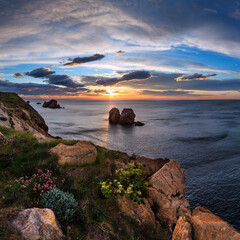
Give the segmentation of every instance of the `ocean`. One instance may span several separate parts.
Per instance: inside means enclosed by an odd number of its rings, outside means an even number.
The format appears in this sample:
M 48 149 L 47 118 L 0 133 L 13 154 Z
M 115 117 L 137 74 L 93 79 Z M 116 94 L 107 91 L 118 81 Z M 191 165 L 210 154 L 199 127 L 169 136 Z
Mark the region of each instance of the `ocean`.
M 60 105 L 65 109 L 46 109 L 36 103 L 44 100 L 30 100 L 31 104 L 43 117 L 49 127 L 49 133 L 55 136 L 59 136 L 65 139 L 74 139 L 89 140 L 96 144 L 112 149 L 153 158 L 167 158 L 177 160 L 185 170 L 187 191 L 186 196 L 192 208 L 199 206 L 205 207 L 240 230 L 240 108 L 240 101 L 231 100 L 171 101 L 111 101 L 75 100 L 59 100 Z M 132 108 L 136 115 L 136 120 L 146 123 L 141 127 L 133 126 L 109 125 L 108 120 L 108 111 L 116 106 L 120 111 L 124 108 Z

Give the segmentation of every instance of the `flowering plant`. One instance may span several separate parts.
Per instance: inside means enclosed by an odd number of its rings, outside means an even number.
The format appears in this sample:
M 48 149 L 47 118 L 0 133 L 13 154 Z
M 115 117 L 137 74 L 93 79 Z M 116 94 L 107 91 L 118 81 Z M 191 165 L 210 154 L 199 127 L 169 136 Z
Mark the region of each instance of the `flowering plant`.
M 33 198 L 36 198 L 41 197 L 44 192 L 52 189 L 56 187 L 57 179 L 57 178 L 52 176 L 52 171 L 47 169 L 44 171 L 43 171 L 40 169 L 38 169 L 37 173 L 32 175 L 30 178 L 28 176 L 22 177 L 15 181 L 17 181 L 22 189 L 26 190 Z M 63 178 L 62 182 L 63 184 L 65 180 Z
M 107 181 L 100 182 L 101 187 L 101 191 L 103 195 L 105 198 L 109 198 L 114 195 L 122 195 L 120 196 L 126 195 L 131 199 L 136 202 L 141 203 L 142 201 L 142 196 L 143 192 L 148 184 L 148 183 L 145 179 L 145 175 L 144 171 L 141 170 L 141 164 L 127 164 L 129 165 L 125 169 L 121 169 L 116 171 L 112 181 L 111 182 L 108 178 Z

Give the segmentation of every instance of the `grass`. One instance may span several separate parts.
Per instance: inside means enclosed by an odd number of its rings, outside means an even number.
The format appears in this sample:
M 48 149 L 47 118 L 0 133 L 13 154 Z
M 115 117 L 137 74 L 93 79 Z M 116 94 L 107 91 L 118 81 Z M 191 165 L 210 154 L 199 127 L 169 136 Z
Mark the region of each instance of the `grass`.
M 24 208 L 35 207 L 37 203 L 32 200 L 30 196 L 17 185 L 15 180 L 20 177 L 25 176 L 31 176 L 39 169 L 43 170 L 48 169 L 53 171 L 54 175 L 60 179 L 65 178 L 65 183 L 61 186 L 61 190 L 70 192 L 74 195 L 79 204 L 79 209 L 72 225 L 71 235 L 72 239 L 87 239 L 87 234 L 89 227 L 94 226 L 90 229 L 107 229 L 115 235 L 110 238 L 118 240 L 123 239 L 135 240 L 156 239 L 163 240 L 170 239 L 166 231 L 160 229 L 158 230 L 150 225 L 140 225 L 131 218 L 120 212 L 117 202 L 115 198 L 107 199 L 103 198 L 100 188 L 99 182 L 105 180 L 111 174 L 115 172 L 115 161 L 126 158 L 126 154 L 120 152 L 107 150 L 97 146 L 97 161 L 93 164 L 83 166 L 79 167 L 75 166 L 59 166 L 57 156 L 49 154 L 49 149 L 55 146 L 60 142 L 69 145 L 74 145 L 76 141 L 53 140 L 42 142 L 38 142 L 29 131 L 21 132 L 0 126 L 0 130 L 8 139 L 16 138 L 12 145 L 0 145 L 0 239 L 14 239 L 14 234 L 3 225 L 3 220 L 8 221 L 10 217 L 1 218 L 1 211 L 6 210 L 13 208 L 20 209 Z M 67 234 L 67 226 L 63 222 L 62 227 L 65 234 Z M 3 195 L 6 199 L 1 199 Z
M 7 111 L 9 115 L 10 116 L 11 116 L 11 109 L 22 109 L 27 110 L 30 115 L 31 119 L 31 121 L 28 121 L 28 124 L 39 131 L 46 134 L 47 128 L 47 127 L 45 124 L 44 120 L 38 113 L 30 104 L 26 102 L 15 93 L 4 92 L 0 92 L 0 103 L 3 103 L 6 108 L 8 108 Z M 10 120 L 11 126 L 13 129 L 14 125 L 13 122 L 10 117 Z

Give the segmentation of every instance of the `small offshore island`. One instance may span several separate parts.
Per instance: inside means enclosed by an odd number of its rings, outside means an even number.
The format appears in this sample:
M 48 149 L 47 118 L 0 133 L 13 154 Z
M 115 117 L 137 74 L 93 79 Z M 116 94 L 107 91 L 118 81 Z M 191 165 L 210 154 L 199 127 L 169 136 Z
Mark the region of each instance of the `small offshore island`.
M 15 93 L 0 93 L 0 239 L 84 239 L 91 240 L 132 239 L 213 240 L 240 239 L 240 233 L 228 224 L 208 210 L 197 206 L 193 211 L 185 197 L 186 190 L 184 170 L 176 161 L 162 158 L 152 159 L 135 155 L 130 156 L 125 153 L 111 150 L 83 141 L 57 139 L 48 134 L 48 127 L 42 117 L 26 102 Z M 115 111 L 113 119 L 117 119 L 116 124 L 121 116 Z

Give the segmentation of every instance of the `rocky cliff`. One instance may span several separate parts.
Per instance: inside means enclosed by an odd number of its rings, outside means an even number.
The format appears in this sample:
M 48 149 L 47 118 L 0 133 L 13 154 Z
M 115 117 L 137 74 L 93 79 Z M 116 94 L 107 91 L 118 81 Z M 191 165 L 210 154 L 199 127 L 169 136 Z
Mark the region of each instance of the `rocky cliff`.
M 46 139 L 50 137 L 48 133 L 48 127 L 44 120 L 38 112 L 33 108 L 32 108 L 30 104 L 26 102 L 15 93 L 6 93 L 0 92 L 0 125 L 22 131 L 28 130 L 32 131 L 35 137 L 40 140 Z

